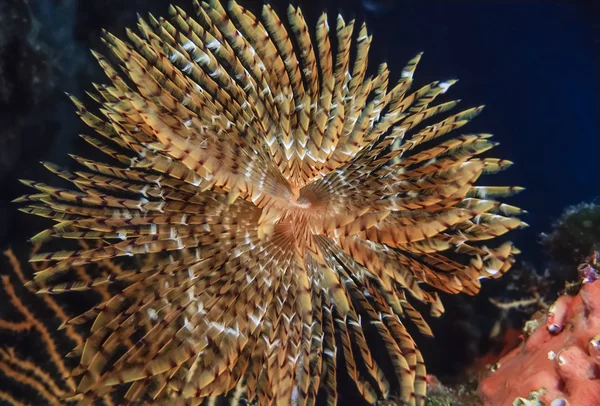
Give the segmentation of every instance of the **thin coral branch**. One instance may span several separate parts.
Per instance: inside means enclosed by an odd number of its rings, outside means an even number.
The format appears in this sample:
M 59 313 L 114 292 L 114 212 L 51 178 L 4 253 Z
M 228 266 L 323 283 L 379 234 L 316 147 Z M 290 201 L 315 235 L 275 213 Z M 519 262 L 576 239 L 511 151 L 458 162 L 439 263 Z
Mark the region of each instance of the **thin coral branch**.
M 51 296 L 37 296 L 34 291 L 23 289 L 17 291 L 16 286 L 27 282 L 26 274 L 14 251 L 10 249 L 3 252 L 7 261 L 7 274 L 1 276 L 0 300 L 10 306 L 5 308 L 10 320 L 0 319 L 0 373 L 9 384 L 0 394 L 0 398 L 12 405 L 33 404 L 64 405 L 67 398 L 73 394 L 76 388 L 75 380 L 71 375 L 71 367 L 66 361 L 62 352 L 57 345 L 58 341 L 72 345 L 81 345 L 84 341 L 82 336 L 70 325 L 59 334 L 54 332 L 60 323 L 70 319 L 63 307 Z M 29 354 L 8 345 L 10 336 L 18 337 L 15 343 L 42 355 Z M 36 314 L 37 305 L 51 311 L 54 317 L 49 319 Z M 104 396 L 102 400 L 104 405 L 109 406 L 115 404 L 110 396 Z M 39 247 L 33 247 L 35 252 Z M 15 317 L 21 320 L 15 321 Z

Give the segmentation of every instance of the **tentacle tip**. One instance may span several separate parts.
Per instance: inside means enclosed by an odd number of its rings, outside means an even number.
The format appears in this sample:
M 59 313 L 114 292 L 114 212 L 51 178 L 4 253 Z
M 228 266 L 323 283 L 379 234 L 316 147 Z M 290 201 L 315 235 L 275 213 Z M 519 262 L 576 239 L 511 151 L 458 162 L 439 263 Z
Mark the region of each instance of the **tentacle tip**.
M 36 294 L 40 294 L 47 293 L 43 291 L 44 289 L 34 280 L 28 280 L 23 286 L 28 290 Z
M 35 183 L 34 181 L 25 179 L 18 179 L 19 182 L 26 186 L 32 187 Z

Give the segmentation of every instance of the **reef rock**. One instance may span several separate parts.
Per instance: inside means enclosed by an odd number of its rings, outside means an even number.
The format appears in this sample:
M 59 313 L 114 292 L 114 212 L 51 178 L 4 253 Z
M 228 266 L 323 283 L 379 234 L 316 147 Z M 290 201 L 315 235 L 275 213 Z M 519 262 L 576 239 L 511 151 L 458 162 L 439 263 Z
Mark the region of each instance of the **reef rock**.
M 561 296 L 550 308 L 547 314 L 530 321 L 525 327 L 526 340 L 517 348 L 508 354 L 495 365 L 492 372 L 480 382 L 479 390 L 484 406 L 500 406 L 516 404 L 528 398 L 534 392 L 537 404 L 556 406 L 600 406 L 600 282 L 595 278 L 583 275 L 584 283 L 577 296 Z

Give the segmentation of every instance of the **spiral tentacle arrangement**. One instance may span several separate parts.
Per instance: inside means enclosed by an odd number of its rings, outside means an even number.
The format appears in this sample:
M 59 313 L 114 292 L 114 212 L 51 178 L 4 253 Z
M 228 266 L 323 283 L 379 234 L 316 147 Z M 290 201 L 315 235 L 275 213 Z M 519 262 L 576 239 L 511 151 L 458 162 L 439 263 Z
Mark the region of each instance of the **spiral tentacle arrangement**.
M 128 30 L 126 41 L 105 32 L 104 39 L 113 56 L 95 55 L 111 82 L 89 94 L 99 108 L 89 109 L 73 96 L 79 115 L 95 134 L 81 136 L 109 157 L 106 162 L 73 156 L 80 168 L 70 171 L 46 162 L 45 167 L 73 185 L 73 190 L 23 180 L 37 191 L 18 200 L 29 202 L 23 211 L 55 220 L 56 224 L 32 238 L 37 244 L 56 237 L 97 242 L 87 249 L 36 254 L 30 261 L 45 263 L 32 282 L 44 293 L 84 290 L 119 281 L 126 285 L 111 297 L 65 324 L 90 324 L 88 337 L 73 353 L 79 356 L 77 398 L 83 405 L 127 385 L 126 399 L 157 404 L 198 404 L 209 397 L 226 396 L 260 404 L 315 404 L 318 395 L 336 404 L 338 369 L 345 370 L 367 403 L 394 397 L 411 405 L 423 405 L 426 385 L 423 358 L 404 323 L 411 322 L 425 335 L 433 334 L 414 303 L 427 303 L 433 317 L 444 312 L 437 292 L 476 294 L 482 278 L 496 278 L 509 269 L 518 250 L 506 241 L 490 248 L 485 242 L 525 224 L 516 217 L 523 211 L 495 199 L 520 191 L 520 187 L 474 186 L 481 175 L 506 169 L 510 161 L 479 156 L 494 146 L 489 134 L 454 134 L 483 109 L 469 108 L 435 122 L 430 119 L 454 108 L 459 100 L 436 102 L 455 81 L 436 81 L 411 92 L 413 75 L 421 54 L 410 60 L 393 85 L 386 63 L 368 77 L 367 60 L 372 39 L 366 27 L 338 16 L 333 31 L 324 13 L 311 30 L 300 9 L 290 6 L 284 23 L 269 4 L 263 7 L 261 19 L 233 1 L 225 7 L 215 0 L 195 5 L 195 18 L 176 6 L 170 8 L 170 19 L 140 18 L 137 31 Z M 156 254 L 156 260 L 134 270 L 101 276 L 89 281 L 63 280 L 71 268 L 118 257 Z M 124 339 L 134 337 L 133 346 L 124 346 Z

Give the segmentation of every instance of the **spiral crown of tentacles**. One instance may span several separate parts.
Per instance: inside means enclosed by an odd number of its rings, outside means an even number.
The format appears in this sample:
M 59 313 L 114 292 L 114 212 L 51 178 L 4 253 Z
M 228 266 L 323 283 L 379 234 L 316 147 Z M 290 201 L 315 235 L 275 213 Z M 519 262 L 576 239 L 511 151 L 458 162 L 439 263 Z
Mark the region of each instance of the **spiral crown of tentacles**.
M 404 324 L 408 319 L 425 335 L 433 334 L 413 302 L 426 302 L 435 317 L 444 311 L 436 291 L 476 294 L 482 278 L 496 278 L 509 269 L 518 250 L 507 242 L 491 248 L 482 243 L 525 224 L 516 217 L 522 210 L 495 200 L 521 190 L 516 187 L 474 186 L 480 175 L 504 170 L 512 162 L 479 156 L 494 146 L 489 134 L 453 135 L 483 109 L 472 107 L 425 126 L 430 119 L 457 106 L 457 100 L 434 103 L 455 81 L 437 81 L 411 92 L 413 74 L 421 55 L 411 59 L 394 85 L 386 63 L 372 76 L 367 76 L 367 58 L 372 39 L 366 28 L 337 17 L 334 34 L 324 13 L 311 30 L 299 8 L 289 6 L 285 24 L 269 5 L 264 6 L 260 19 L 233 1 L 224 8 L 217 0 L 196 4 L 195 18 L 172 6 L 169 19 L 140 18 L 137 32 L 128 29 L 126 42 L 106 32 L 104 39 L 121 70 L 102 55 L 94 53 L 110 80 L 110 85 L 97 85 L 90 95 L 100 107 L 95 113 L 72 97 L 81 118 L 97 135 L 82 137 L 111 158 L 109 163 L 73 156 L 83 169 L 70 172 L 47 162 L 46 167 L 78 189 L 62 189 L 24 180 L 38 192 L 18 200 L 30 203 L 23 211 L 53 219 L 57 224 L 32 238 L 37 244 L 54 237 L 99 241 L 94 249 L 39 253 L 30 260 L 47 264 L 32 281 L 45 294 L 89 289 L 101 284 L 124 280 L 128 287 L 65 324 L 92 322 L 88 337 L 75 351 L 81 358 L 74 375 L 80 377 L 76 393 L 85 405 L 127 383 L 126 399 L 197 404 L 210 397 L 226 395 L 260 404 L 314 404 L 320 393 L 331 403 L 337 402 L 337 369 L 342 365 L 367 403 L 393 397 L 409 404 L 423 405 L 426 382 L 422 356 Z M 162 258 L 138 269 L 91 280 L 48 284 L 70 268 L 117 257 L 166 253 Z M 385 371 L 373 348 L 373 335 L 385 348 L 390 371 Z M 135 345 L 123 348 L 123 338 L 136 337 Z

